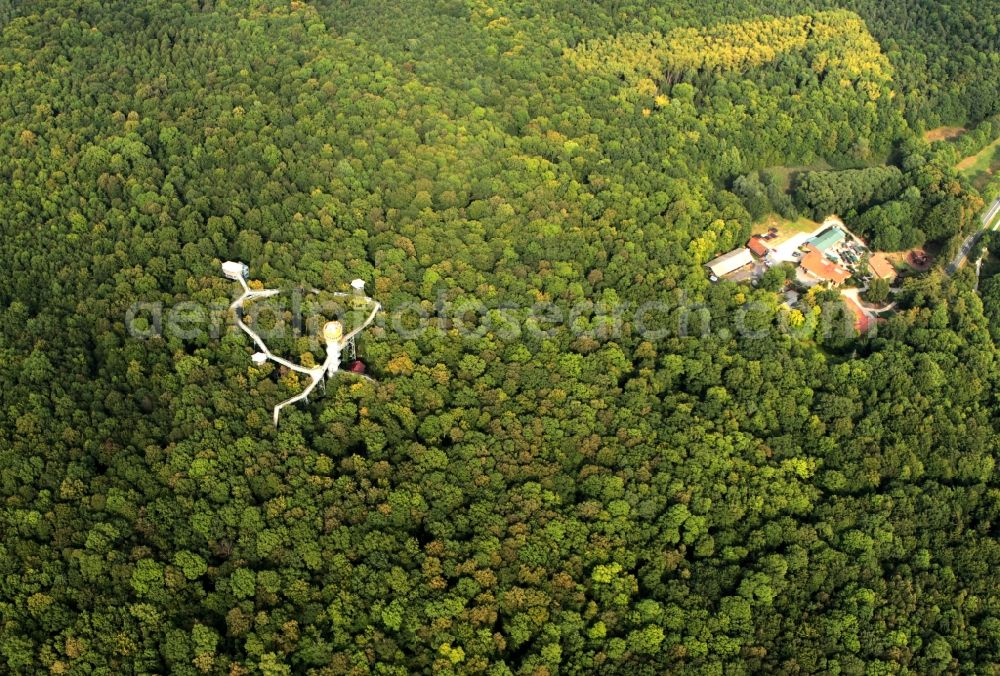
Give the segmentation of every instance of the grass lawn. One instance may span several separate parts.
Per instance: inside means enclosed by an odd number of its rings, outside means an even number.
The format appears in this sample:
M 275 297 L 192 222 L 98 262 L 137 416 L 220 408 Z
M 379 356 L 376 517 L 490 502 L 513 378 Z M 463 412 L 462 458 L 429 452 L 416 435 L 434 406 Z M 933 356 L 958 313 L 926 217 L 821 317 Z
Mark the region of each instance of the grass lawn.
M 778 229 L 780 236 L 778 241 L 782 241 L 789 235 L 799 232 L 809 232 L 813 231 L 819 227 L 820 223 L 811 220 L 804 217 L 794 220 L 786 220 L 776 214 L 770 214 L 761 221 L 753 225 L 751 230 L 752 234 L 759 234 L 766 233 L 769 229 L 773 227 Z
M 930 269 L 936 256 L 936 250 L 935 252 L 930 245 L 920 249 L 915 249 L 896 252 L 889 252 L 884 254 L 897 271 L 898 273 L 923 272 Z M 924 253 L 929 256 L 927 264 L 919 267 L 911 263 L 910 256 L 911 252 L 920 253 Z
M 895 253 L 893 254 L 885 254 L 886 259 L 893 267 L 897 273 L 913 270 L 914 269 L 907 261 L 906 254 Z
M 796 174 L 809 171 L 824 171 L 833 168 L 827 163 L 823 159 L 808 165 L 790 166 L 778 166 L 766 168 L 762 171 L 776 177 L 778 185 L 780 185 L 786 193 L 790 192 L 792 183 Z
M 995 172 L 1000 171 L 1000 137 L 975 155 L 964 159 L 956 165 L 956 169 L 970 180 L 977 189 L 983 188 L 989 181 Z

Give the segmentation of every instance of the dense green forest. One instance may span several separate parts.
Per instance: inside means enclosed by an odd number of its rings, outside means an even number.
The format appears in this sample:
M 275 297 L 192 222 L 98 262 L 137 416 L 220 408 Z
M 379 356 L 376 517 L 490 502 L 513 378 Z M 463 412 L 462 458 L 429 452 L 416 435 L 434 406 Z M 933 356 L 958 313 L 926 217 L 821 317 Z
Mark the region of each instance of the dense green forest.
M 796 310 L 767 288 L 708 281 L 703 262 L 746 241 L 757 215 L 840 210 L 888 248 L 934 240 L 947 249 L 972 228 L 984 200 L 953 170 L 956 148 L 922 141 L 922 130 L 944 123 L 974 125 L 998 113 L 998 14 L 984 3 L 845 0 L 459 1 L 52 0 L 43 4 L 0 1 L 0 552 L 0 672 L 21 674 L 666 673 L 991 673 L 1000 667 L 1000 486 L 994 462 L 1000 442 L 998 282 L 936 269 L 902 283 L 893 315 L 872 334 L 857 335 L 836 292 L 811 293 Z M 341 378 L 272 425 L 270 407 L 301 388 L 290 375 L 250 363 L 251 341 L 224 322 L 235 290 L 218 265 L 241 259 L 266 286 L 341 291 L 357 276 L 388 310 L 360 345 L 376 384 Z M 155 331 L 155 305 L 174 318 L 181 307 L 206 309 L 193 332 Z M 789 196 L 766 169 L 820 163 L 833 169 L 804 173 Z M 317 358 L 306 339 L 282 344 L 296 358 Z

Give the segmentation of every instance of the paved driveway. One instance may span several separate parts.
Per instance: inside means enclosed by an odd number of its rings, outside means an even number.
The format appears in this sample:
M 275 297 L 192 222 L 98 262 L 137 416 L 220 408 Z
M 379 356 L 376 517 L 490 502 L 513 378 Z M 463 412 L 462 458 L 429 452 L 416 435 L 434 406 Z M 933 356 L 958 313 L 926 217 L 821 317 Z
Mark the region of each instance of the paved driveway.
M 815 234 L 817 231 L 805 233 L 795 233 L 775 248 L 772 255 L 778 262 L 789 262 L 798 263 L 799 259 L 792 256 L 803 244 Z
M 799 283 L 804 286 L 809 287 L 815 286 L 819 283 L 818 279 L 806 273 L 801 267 L 796 267 L 796 278 Z
M 724 276 L 725 280 L 741 283 L 747 283 L 760 278 L 767 269 L 765 265 L 761 262 L 755 262 Z

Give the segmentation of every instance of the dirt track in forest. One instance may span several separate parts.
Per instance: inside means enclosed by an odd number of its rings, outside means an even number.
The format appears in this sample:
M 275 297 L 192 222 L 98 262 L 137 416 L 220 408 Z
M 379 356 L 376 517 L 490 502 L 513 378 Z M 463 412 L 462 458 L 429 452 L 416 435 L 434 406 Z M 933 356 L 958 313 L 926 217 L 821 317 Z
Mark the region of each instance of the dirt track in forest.
M 943 126 L 925 132 L 923 136 L 925 141 L 932 142 L 957 138 L 967 131 L 964 127 L 953 127 Z

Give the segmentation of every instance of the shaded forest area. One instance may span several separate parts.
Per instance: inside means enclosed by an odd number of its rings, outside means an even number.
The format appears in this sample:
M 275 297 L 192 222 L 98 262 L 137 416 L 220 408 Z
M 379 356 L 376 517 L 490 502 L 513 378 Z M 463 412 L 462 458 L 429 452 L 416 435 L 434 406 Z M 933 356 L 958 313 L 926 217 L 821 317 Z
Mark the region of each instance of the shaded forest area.
M 0 668 L 9 673 L 505 673 L 946 672 L 996 669 L 1000 645 L 997 352 L 971 270 L 949 278 L 937 269 L 904 283 L 895 314 L 871 337 L 831 331 L 845 310 L 819 293 L 791 311 L 772 292 L 708 280 L 701 264 L 749 236 L 752 181 L 733 182 L 766 167 L 824 162 L 856 173 L 812 177 L 817 200 L 904 203 L 925 221 L 932 210 L 943 236 L 959 237 L 981 199 L 920 131 L 942 123 L 973 123 L 997 113 L 997 18 L 974 4 L 770 1 L 652 3 L 432 1 L 410 3 L 54 0 L 43 5 L 0 2 L 0 498 Z M 249 363 L 252 347 L 238 331 L 192 338 L 130 336 L 125 317 L 134 303 L 227 305 L 234 290 L 218 268 L 227 259 L 244 260 L 267 286 L 337 287 L 358 276 L 388 309 L 477 301 L 490 308 L 548 303 L 575 318 L 547 332 L 462 332 L 447 324 L 410 335 L 386 325 L 368 332 L 362 347 L 378 385 L 341 382 L 271 425 L 270 406 L 297 390 L 292 379 Z M 775 27 L 774 16 L 817 21 L 882 53 L 879 66 L 829 78 L 821 49 L 797 48 L 732 69 L 695 66 L 633 81 L 581 65 L 573 55 L 630 34 L 714 36 L 719 24 Z M 706 335 L 667 330 L 653 339 L 629 315 L 611 332 L 597 304 L 634 307 L 656 301 L 668 330 L 693 310 L 712 319 Z

